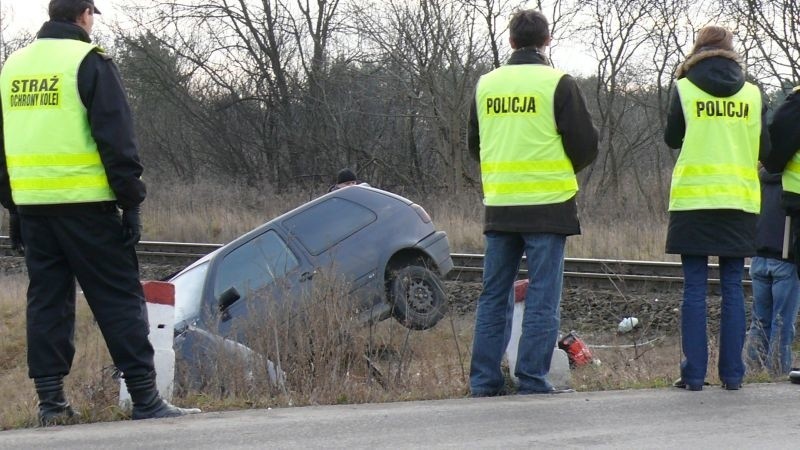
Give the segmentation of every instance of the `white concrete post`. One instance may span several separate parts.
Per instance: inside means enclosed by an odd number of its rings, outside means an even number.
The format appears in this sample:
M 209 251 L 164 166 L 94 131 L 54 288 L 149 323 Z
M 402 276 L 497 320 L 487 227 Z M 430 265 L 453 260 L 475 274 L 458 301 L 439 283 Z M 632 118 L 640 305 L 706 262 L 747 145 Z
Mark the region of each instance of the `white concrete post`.
M 174 388 L 175 355 L 173 347 L 174 333 L 174 308 L 175 288 L 171 283 L 156 281 L 147 281 L 142 283 L 146 301 L 149 325 L 149 339 L 154 349 L 154 360 L 156 372 L 156 385 L 162 398 L 170 402 Z M 120 388 L 120 406 L 124 408 L 130 408 L 130 395 L 122 378 Z
M 518 380 L 515 375 L 515 371 L 518 354 L 518 346 L 522 331 L 522 324 L 525 302 L 525 294 L 528 284 L 528 280 L 519 280 L 514 283 L 514 288 L 511 295 L 514 295 L 514 309 L 510 339 L 506 351 L 506 356 L 508 361 L 510 374 L 514 382 L 518 385 Z M 560 387 L 569 387 L 571 382 L 571 374 L 569 366 L 569 358 L 565 351 L 556 347 L 552 355 L 550 371 L 548 375 L 548 379 L 553 386 Z

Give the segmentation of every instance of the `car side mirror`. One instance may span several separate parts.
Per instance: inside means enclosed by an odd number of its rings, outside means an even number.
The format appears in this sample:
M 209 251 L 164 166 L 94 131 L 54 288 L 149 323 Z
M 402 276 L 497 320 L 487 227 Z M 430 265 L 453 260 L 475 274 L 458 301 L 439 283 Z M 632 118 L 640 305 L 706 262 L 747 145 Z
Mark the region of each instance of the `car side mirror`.
M 219 308 L 220 312 L 225 310 L 241 298 L 241 296 L 238 291 L 235 287 L 231 286 L 230 288 L 221 293 L 218 299 Z

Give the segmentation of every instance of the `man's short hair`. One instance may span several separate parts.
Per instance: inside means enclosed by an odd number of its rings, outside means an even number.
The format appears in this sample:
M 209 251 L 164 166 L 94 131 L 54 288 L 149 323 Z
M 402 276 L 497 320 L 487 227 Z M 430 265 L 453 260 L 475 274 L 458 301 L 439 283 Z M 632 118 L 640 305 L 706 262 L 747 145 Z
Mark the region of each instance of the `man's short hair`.
M 522 10 L 515 12 L 510 20 L 509 27 L 510 36 L 516 48 L 531 47 L 542 47 L 550 36 L 549 25 L 548 20 L 540 11 L 532 9 Z
M 94 4 L 94 0 L 50 0 L 48 8 L 49 16 L 51 20 L 63 20 L 73 22 L 88 8 L 92 8 L 94 14 L 100 14 L 100 12 Z

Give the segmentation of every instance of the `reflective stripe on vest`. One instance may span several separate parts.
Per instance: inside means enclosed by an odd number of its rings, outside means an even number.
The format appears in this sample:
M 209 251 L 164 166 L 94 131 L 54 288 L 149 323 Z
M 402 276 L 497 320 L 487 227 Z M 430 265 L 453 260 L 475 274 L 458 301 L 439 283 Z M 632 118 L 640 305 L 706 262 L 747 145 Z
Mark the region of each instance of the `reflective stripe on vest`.
M 93 45 L 72 39 L 36 39 L 33 43 L 11 55 L 0 72 L 0 85 L 6 158 L 13 200 L 17 205 L 34 205 L 91 202 L 115 200 L 90 129 L 86 111 L 77 88 L 77 75 L 79 66 L 88 53 L 97 47 Z
M 800 194 L 800 148 L 793 156 L 785 168 L 782 177 L 782 186 L 784 191 Z M 793 90 L 794 93 L 800 91 L 800 86 L 796 86 Z
M 545 65 L 525 64 L 503 66 L 481 77 L 476 88 L 476 105 L 479 124 L 481 172 L 485 205 L 492 206 L 537 205 L 560 203 L 572 198 L 579 189 L 572 164 L 564 150 L 560 135 L 556 128 L 554 110 L 554 95 L 556 87 L 564 73 Z
M 757 169 L 761 127 L 761 96 L 757 87 L 747 82 L 737 93 L 730 97 L 715 97 L 703 91 L 685 77 L 676 82 L 686 124 L 686 130 L 680 154 L 673 173 L 670 195 L 669 211 L 712 209 L 734 209 L 758 214 L 760 210 L 760 188 Z

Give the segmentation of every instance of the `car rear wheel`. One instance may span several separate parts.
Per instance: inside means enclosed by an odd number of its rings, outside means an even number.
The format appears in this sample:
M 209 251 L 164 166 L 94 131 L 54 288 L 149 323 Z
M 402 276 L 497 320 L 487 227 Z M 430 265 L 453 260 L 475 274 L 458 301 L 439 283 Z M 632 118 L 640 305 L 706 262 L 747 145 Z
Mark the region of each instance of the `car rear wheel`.
M 447 297 L 437 276 L 425 267 L 413 265 L 401 268 L 394 273 L 390 288 L 391 298 L 393 305 L 393 315 L 402 324 L 410 329 L 419 330 L 429 329 L 437 324 L 445 314 L 447 305 Z

